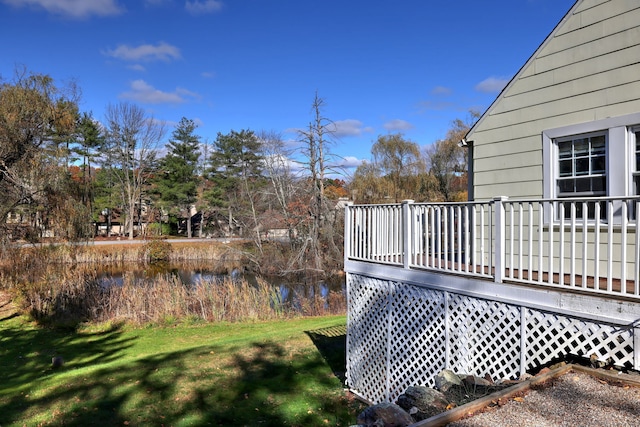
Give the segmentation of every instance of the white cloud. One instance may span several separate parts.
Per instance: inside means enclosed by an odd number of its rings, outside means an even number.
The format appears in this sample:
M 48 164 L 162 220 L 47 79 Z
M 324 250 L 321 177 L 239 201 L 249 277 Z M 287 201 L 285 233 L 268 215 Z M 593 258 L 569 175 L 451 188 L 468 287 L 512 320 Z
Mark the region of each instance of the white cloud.
M 181 58 L 180 50 L 176 47 L 164 42 L 161 42 L 156 45 L 145 44 L 135 47 L 127 45 L 119 45 L 116 49 L 104 51 L 103 54 L 119 59 L 129 61 L 153 61 L 157 60 L 168 61 Z
M 59 15 L 68 16 L 74 18 L 86 18 L 93 15 L 100 16 L 106 16 L 117 15 L 123 12 L 123 9 L 119 6 L 115 0 L 2 0 L 3 3 L 16 7 L 31 7 L 37 9 L 43 9 L 50 13 Z
M 475 87 L 475 90 L 486 93 L 494 93 L 499 92 L 508 84 L 509 80 L 508 78 L 500 77 L 490 77 L 478 83 Z
M 408 130 L 413 129 L 414 126 L 410 123 L 404 120 L 398 119 L 394 119 L 384 123 L 383 127 L 387 130 L 390 131 L 404 131 Z
M 185 1 L 185 8 L 190 14 L 197 15 L 209 13 L 214 13 L 219 11 L 222 9 L 223 5 L 222 1 L 216 0 L 196 0 L 192 1 Z
M 353 156 L 347 156 L 343 158 L 342 158 L 340 162 L 339 161 L 339 166 L 346 169 L 354 169 L 358 167 L 364 161 L 361 159 L 359 159 Z
M 359 136 L 365 133 L 373 132 L 371 127 L 365 127 L 361 121 L 353 119 L 346 119 L 333 122 L 333 128 L 331 129 L 335 136 L 341 138 L 339 137 Z
M 178 104 L 187 102 L 188 98 L 196 98 L 199 96 L 192 92 L 182 88 L 178 88 L 173 92 L 164 92 L 153 87 L 143 80 L 136 80 L 131 83 L 130 91 L 125 92 L 120 95 L 120 98 L 126 99 L 148 104 L 162 104 L 166 103 L 171 104 Z
M 213 78 L 215 77 L 215 73 L 214 72 L 210 72 L 204 71 L 206 72 L 202 72 L 201 75 L 204 78 Z

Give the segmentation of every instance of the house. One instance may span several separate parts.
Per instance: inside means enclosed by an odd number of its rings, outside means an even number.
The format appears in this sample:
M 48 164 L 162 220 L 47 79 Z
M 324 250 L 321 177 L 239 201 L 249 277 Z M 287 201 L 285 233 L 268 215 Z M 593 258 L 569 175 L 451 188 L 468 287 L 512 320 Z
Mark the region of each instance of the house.
M 623 369 L 640 370 L 640 230 L 637 226 L 640 197 L 640 4 L 635 0 L 578 0 L 461 141 L 469 153 L 469 201 L 465 203 L 356 205 L 345 208 L 345 265 L 348 299 L 347 352 L 347 383 L 354 392 L 373 402 L 392 401 L 410 385 L 433 384 L 434 375 L 444 368 L 497 379 L 517 377 L 525 372 L 567 357 L 596 360 Z
M 501 194 L 511 197 L 540 198 L 602 196 L 630 196 L 639 194 L 640 140 L 636 142 L 640 129 L 640 34 L 640 5 L 634 0 L 584 0 L 577 2 L 499 95 L 466 136 L 472 167 L 470 177 L 473 199 L 487 199 Z

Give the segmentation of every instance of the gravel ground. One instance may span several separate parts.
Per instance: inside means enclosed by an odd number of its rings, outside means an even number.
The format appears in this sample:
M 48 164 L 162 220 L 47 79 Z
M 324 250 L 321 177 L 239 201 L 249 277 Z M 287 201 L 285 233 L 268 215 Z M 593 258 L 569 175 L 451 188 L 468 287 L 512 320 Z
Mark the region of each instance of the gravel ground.
M 582 426 L 595 426 L 636 427 L 640 426 L 640 388 L 619 383 L 612 384 L 581 372 L 570 371 L 542 386 L 528 391 L 524 396 L 512 399 L 502 406 L 494 406 L 472 416 L 447 425 L 454 427 L 492 427 L 533 426 L 537 427 Z

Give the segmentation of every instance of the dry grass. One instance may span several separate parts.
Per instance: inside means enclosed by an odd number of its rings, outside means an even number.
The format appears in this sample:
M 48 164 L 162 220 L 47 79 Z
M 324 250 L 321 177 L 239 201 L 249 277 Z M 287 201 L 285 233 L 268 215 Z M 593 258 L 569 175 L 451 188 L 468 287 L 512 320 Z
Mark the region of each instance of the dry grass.
M 243 279 L 203 280 L 195 285 L 183 284 L 178 277 L 170 275 L 156 276 L 150 279 L 136 278 L 133 274 L 125 275 L 124 283 L 106 285 L 98 280 L 95 264 L 100 260 L 107 260 L 112 264 L 127 262 L 138 256 L 139 247 L 116 247 L 117 251 L 103 251 L 103 247 L 93 247 L 89 250 L 66 247 L 26 248 L 20 251 L 21 256 L 6 260 L 6 265 L 0 271 L 0 286 L 10 291 L 21 310 L 42 323 L 68 327 L 74 327 L 83 322 L 123 321 L 135 324 L 163 324 L 187 321 L 227 321 L 231 322 L 280 319 L 301 316 L 316 316 L 332 314 L 344 314 L 346 310 L 346 299 L 342 293 L 333 292 L 325 298 L 316 294 L 309 297 L 299 294 L 294 295 L 297 306 L 293 307 L 281 299 L 280 290 L 259 277 L 254 285 Z M 177 246 L 171 253 L 192 261 L 194 254 L 220 255 L 219 247 L 204 246 L 195 248 Z M 229 257 L 218 261 L 219 271 L 229 270 L 241 264 L 228 263 Z

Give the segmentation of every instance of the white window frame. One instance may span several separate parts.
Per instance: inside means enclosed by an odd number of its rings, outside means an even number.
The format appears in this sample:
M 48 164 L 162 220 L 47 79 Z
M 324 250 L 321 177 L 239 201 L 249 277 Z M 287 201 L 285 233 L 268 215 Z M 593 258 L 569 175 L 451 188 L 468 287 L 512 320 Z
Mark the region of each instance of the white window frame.
M 564 159 L 572 162 L 572 175 L 563 177 L 559 169 L 556 178 L 556 185 L 557 197 L 564 198 L 606 196 L 609 187 L 604 187 L 603 191 L 570 191 L 562 194 L 559 188 L 562 181 L 571 181 L 575 184 L 577 180 L 584 179 L 600 178 L 604 176 L 605 184 L 608 179 L 608 171 L 606 159 L 608 154 L 607 150 L 608 144 L 608 135 L 606 131 L 586 134 L 572 135 L 568 137 L 558 138 L 554 140 L 555 149 L 559 150 L 555 161 L 559 164 L 564 161 L 560 158 L 560 143 L 569 143 L 574 148 L 576 140 L 586 139 L 591 142 L 594 138 L 603 137 L 605 150 L 604 154 L 605 160 L 605 169 L 604 174 L 600 173 L 592 173 L 591 168 L 592 164 L 591 160 L 594 155 L 590 148 L 585 155 L 578 156 L 572 151 L 570 158 Z M 588 167 L 589 171 L 581 175 L 576 172 L 577 167 L 576 163 L 579 158 L 588 160 Z
M 640 185 L 636 185 L 636 177 L 640 177 L 640 163 L 638 160 L 640 157 L 640 126 L 635 126 L 630 129 L 629 134 L 630 132 L 629 157 L 631 167 L 629 189 L 630 187 L 630 195 L 640 195 Z
M 628 115 L 611 117 L 590 122 L 549 129 L 542 132 L 543 152 L 543 198 L 548 199 L 558 199 L 557 182 L 559 175 L 559 156 L 556 141 L 560 139 L 586 134 L 601 132 L 605 133 L 607 140 L 606 147 L 606 163 L 607 183 L 606 196 L 613 197 L 620 197 L 631 196 L 634 190 L 633 181 L 633 174 L 636 170 L 635 159 L 635 137 L 634 130 L 640 131 L 640 112 Z M 547 207 L 545 211 L 545 222 L 549 223 L 551 210 Z M 554 223 L 558 218 L 553 218 Z

